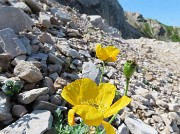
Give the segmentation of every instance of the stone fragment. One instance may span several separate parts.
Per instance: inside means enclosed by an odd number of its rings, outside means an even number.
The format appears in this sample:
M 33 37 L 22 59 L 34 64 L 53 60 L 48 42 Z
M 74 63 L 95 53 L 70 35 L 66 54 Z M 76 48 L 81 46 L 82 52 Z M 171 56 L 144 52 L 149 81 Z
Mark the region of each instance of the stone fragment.
M 49 94 L 44 94 L 46 95 L 42 95 L 38 96 L 38 99 L 37 97 L 36 102 L 42 101 L 49 102 L 49 98 L 50 98 Z
M 25 61 L 21 61 L 23 60 L 19 61 L 17 65 L 14 69 L 14 71 L 15 75 L 20 77 L 20 78 L 25 80 L 26 81 L 30 83 L 34 83 L 40 81 L 42 78 L 43 80 L 43 77 L 39 69 L 33 64 L 29 62 Z
M 20 103 L 24 104 L 28 104 L 34 101 L 38 96 L 43 95 L 48 93 L 49 91 L 48 87 L 43 87 L 45 88 L 31 89 L 33 90 L 23 92 L 19 94 L 17 98 Z
M 0 30 L 0 49 L 2 49 L 5 53 L 9 53 L 11 56 L 13 58 L 19 55 L 26 54 L 27 52 L 25 47 L 22 43 L 17 37 L 17 36 L 12 29 L 8 28 L 7 28 L 3 30 Z
M 54 73 L 50 74 L 49 73 L 49 77 L 53 79 L 54 82 L 59 76 L 57 72 Z
M 58 49 L 64 54 L 68 56 L 70 56 L 74 58 L 78 58 L 79 60 L 80 56 L 79 53 L 74 49 L 70 48 L 69 46 L 64 44 L 58 43 L 57 46 Z
M 8 28 L 12 29 L 15 33 L 19 33 L 19 32 L 24 30 L 26 29 L 30 31 L 32 31 L 33 22 L 30 17 L 26 14 L 20 9 L 14 7 L 4 6 L 5 7 L 0 7 L 0 17 L 1 15 L 0 24 L 0 30 L 7 28 Z
M 62 97 L 61 99 L 60 95 L 52 95 L 50 98 L 50 102 L 53 104 L 57 105 L 61 105 Z
M 11 63 L 12 65 L 16 66 L 20 60 L 26 61 L 24 60 L 26 60 L 26 56 L 25 55 L 22 55 L 15 57 L 13 61 Z
M 49 93 L 54 93 L 56 91 L 54 87 L 53 80 L 49 77 L 45 77 L 43 81 L 44 86 L 49 88 Z
M 17 117 L 21 117 L 28 113 L 28 112 L 25 106 L 21 105 L 14 105 L 12 108 L 12 115 Z
M 42 26 L 48 28 L 52 27 L 50 19 L 51 19 L 51 16 L 43 12 L 40 12 L 39 15 L 39 21 Z
M 169 112 L 168 115 L 169 120 L 172 121 L 176 122 L 179 126 L 180 124 L 180 114 L 177 112 L 178 113 L 174 112 Z
M 123 122 L 118 128 L 117 132 L 118 130 L 118 134 L 129 134 L 129 130 L 125 124 Z
M 12 116 L 10 112 L 11 105 L 10 104 L 10 98 L 5 95 L 1 90 L 0 92 L 0 123 L 4 121 L 7 121 L 8 119 L 9 122 L 12 121 Z
M 51 8 L 51 11 L 55 16 L 56 17 L 60 20 L 64 22 L 68 22 L 71 21 L 71 16 L 67 13 L 63 11 L 53 8 L 52 10 Z
M 10 61 L 12 57 L 8 54 L 7 53 L 3 53 L 1 54 L 0 55 L 0 72 L 5 70 L 5 71 L 9 69 L 10 65 Z
M 51 129 L 52 124 L 53 120 L 53 117 L 49 111 L 45 110 L 36 110 L 29 114 L 27 114 L 25 115 L 17 120 L 17 121 L 0 131 L 1 134 L 44 134 L 44 132 L 50 129 Z
M 100 81 L 101 72 L 99 68 L 96 67 L 93 63 L 89 62 L 84 62 L 83 65 L 82 73 L 81 77 L 84 78 L 89 78 L 94 81 L 98 84 Z
M 31 8 L 32 12 L 37 13 L 38 13 L 43 10 L 40 4 L 34 0 L 25 0 L 25 3 Z
M 176 112 L 180 112 L 180 104 L 176 103 L 171 103 L 173 104 L 168 104 L 169 111 Z
M 79 53 L 88 58 L 91 58 L 91 56 L 88 51 L 83 50 L 79 50 Z
M 40 39 L 41 43 L 45 43 L 54 44 L 53 40 L 52 40 L 50 35 L 47 33 L 42 33 L 39 37 L 39 41 Z
M 20 37 L 19 38 L 19 39 L 25 47 L 28 55 L 32 55 L 31 54 L 32 49 L 30 44 L 30 40 L 24 36 Z
M 158 133 L 155 129 L 148 125 L 147 125 L 141 120 L 135 117 L 126 117 L 125 119 L 125 123 L 129 129 L 132 134 L 158 134 Z
M 65 62 L 59 58 L 52 53 L 49 53 L 48 56 L 48 60 L 50 63 L 59 64 L 63 64 Z
M 63 78 L 59 77 L 55 80 L 54 84 L 54 88 L 58 90 L 59 89 L 61 89 L 69 83 L 68 80 L 67 80 Z
M 51 112 L 52 113 L 56 112 L 55 111 L 58 107 L 58 106 L 49 102 L 42 101 L 38 101 L 33 107 L 34 110 L 47 110 Z
M 38 53 L 36 54 L 32 54 L 31 57 L 34 58 L 34 59 L 40 61 L 38 60 L 42 60 L 46 61 L 48 57 L 48 54 L 42 53 Z

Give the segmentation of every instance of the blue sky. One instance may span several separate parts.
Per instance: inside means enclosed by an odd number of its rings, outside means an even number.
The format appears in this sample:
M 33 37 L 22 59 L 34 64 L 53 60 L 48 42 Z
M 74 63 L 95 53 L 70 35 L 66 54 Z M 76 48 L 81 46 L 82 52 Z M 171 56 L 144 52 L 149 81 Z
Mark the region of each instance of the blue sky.
M 146 18 L 156 19 L 157 20 L 164 24 L 174 26 L 180 26 L 180 0 L 118 0 L 125 11 L 138 12 L 140 13 Z

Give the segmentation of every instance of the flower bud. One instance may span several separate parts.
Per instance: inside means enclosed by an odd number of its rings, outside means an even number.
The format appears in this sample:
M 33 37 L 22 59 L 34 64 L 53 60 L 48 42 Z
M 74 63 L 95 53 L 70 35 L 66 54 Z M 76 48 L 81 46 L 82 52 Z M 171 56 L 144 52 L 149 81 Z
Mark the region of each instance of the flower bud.
M 124 63 L 124 67 L 123 71 L 126 78 L 126 79 L 130 79 L 130 78 L 133 74 L 135 71 L 137 67 L 137 65 L 135 61 L 127 60 L 125 64 Z

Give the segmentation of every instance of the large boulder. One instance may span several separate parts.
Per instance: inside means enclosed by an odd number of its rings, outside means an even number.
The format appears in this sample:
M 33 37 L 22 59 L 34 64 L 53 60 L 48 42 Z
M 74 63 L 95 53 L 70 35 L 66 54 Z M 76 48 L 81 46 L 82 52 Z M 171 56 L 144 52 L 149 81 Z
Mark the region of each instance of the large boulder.
M 25 12 L 24 14 L 24 11 L 18 8 L 12 7 L 0 7 L 0 17 L 1 15 L 0 24 L 0 30 L 7 28 L 9 28 L 13 29 L 15 33 L 19 33 L 19 32 L 24 30 L 25 29 L 29 30 L 30 32 L 32 29 L 33 21 L 31 19 Z

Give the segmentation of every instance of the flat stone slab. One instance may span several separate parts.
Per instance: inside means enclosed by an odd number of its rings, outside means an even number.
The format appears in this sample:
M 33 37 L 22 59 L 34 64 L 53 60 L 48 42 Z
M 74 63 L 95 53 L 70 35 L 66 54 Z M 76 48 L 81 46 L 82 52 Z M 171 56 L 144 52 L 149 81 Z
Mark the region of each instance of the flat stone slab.
M 1 129 L 0 134 L 42 134 L 46 131 L 50 129 L 51 129 L 53 118 L 53 117 L 49 111 L 45 110 L 36 110 L 31 113 L 32 114 L 27 114 L 20 118 L 15 122 L 8 126 L 2 130 Z

